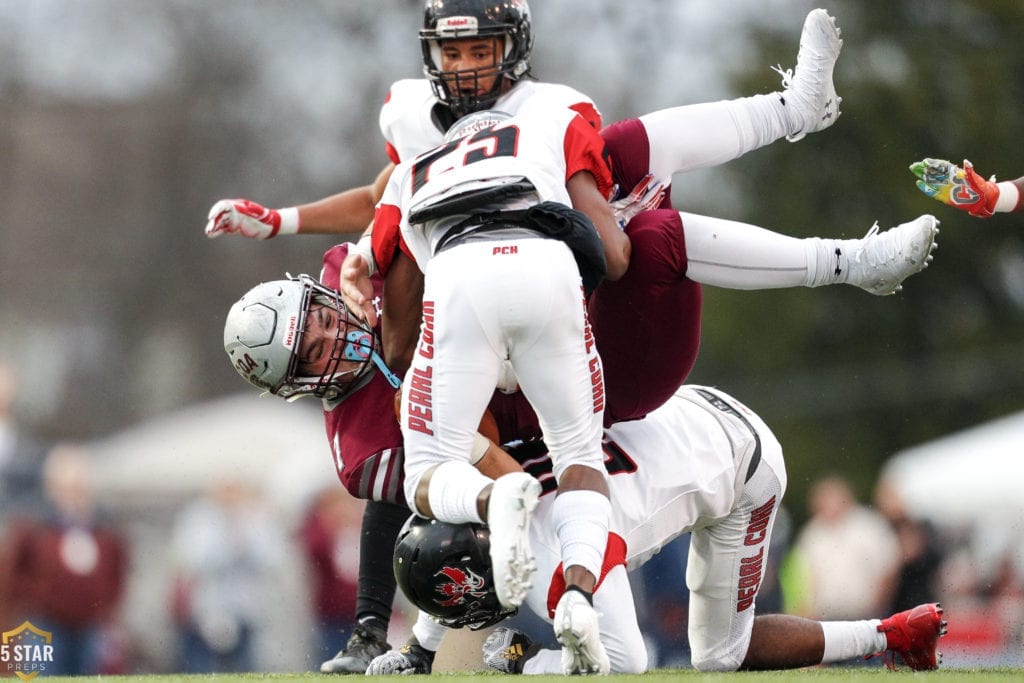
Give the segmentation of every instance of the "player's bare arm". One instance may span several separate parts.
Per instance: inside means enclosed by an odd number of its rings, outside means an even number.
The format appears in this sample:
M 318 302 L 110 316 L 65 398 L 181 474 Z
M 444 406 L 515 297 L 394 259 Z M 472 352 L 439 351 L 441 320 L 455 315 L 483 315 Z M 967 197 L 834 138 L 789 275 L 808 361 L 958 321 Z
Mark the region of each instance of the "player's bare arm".
M 372 222 L 374 209 L 395 166 L 390 163 L 378 173 L 372 184 L 350 189 L 315 202 L 298 207 L 299 219 L 299 232 L 306 234 L 342 234 L 364 232 Z
M 385 277 L 382 300 L 382 346 L 386 363 L 399 375 L 403 375 L 411 364 L 420 329 L 424 283 L 423 273 L 415 261 L 399 249 Z
M 311 203 L 298 206 L 278 209 L 267 208 L 249 199 L 222 199 L 215 203 L 209 213 L 205 233 L 210 238 L 231 234 L 262 240 L 289 234 L 348 234 L 365 232 L 372 223 L 374 209 L 394 168 L 392 163 L 382 170 L 371 184 L 347 190 Z
M 607 198 L 601 194 L 593 175 L 585 170 L 571 176 L 566 186 L 574 208 L 586 214 L 593 223 L 603 243 L 607 267 L 606 279 L 617 280 L 623 276 L 628 268 L 631 250 L 629 239 L 619 227 Z

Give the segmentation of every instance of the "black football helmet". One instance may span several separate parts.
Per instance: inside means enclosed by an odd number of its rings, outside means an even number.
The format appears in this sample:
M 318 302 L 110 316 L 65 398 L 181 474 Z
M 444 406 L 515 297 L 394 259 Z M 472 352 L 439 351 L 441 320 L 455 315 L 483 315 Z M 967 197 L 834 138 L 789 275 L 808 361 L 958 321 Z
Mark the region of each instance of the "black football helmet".
M 424 24 L 420 32 L 420 38 L 424 61 L 424 73 L 431 83 L 436 97 L 449 108 L 456 118 L 491 107 L 502 94 L 504 81 L 516 81 L 528 75 L 530 68 L 529 59 L 533 43 L 529 8 L 526 0 L 426 0 Z M 442 40 L 468 38 L 473 37 L 502 37 L 504 44 L 501 59 L 488 69 L 467 69 L 455 71 L 442 71 L 440 45 Z M 494 75 L 498 75 L 493 87 L 486 93 L 477 93 L 476 85 L 478 77 Z
M 489 529 L 481 524 L 450 524 L 413 515 L 400 530 L 396 543 L 393 564 L 397 584 L 412 603 L 448 627 L 457 628 L 466 626 L 473 630 L 487 627 L 515 614 L 519 610 L 502 608 L 494 588 L 489 552 Z

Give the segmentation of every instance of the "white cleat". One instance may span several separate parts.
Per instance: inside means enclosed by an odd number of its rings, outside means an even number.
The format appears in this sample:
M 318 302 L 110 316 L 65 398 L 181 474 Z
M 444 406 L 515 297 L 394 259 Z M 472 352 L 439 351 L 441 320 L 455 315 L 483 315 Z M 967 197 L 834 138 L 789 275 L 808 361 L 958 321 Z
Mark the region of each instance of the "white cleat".
M 566 590 L 559 601 L 555 611 L 554 624 L 556 638 L 562 646 L 562 666 L 564 675 L 593 674 L 608 675 L 610 671 L 610 660 L 600 639 L 597 611 L 578 590 Z
M 540 482 L 522 471 L 504 475 L 497 479 L 492 488 L 488 505 L 488 526 L 490 530 L 490 554 L 496 595 L 502 607 L 508 609 L 520 606 L 532 584 L 532 577 L 537 567 L 529 542 L 529 524 L 541 491 Z
M 922 215 L 916 219 L 880 233 L 876 222 L 857 247 L 847 255 L 847 273 L 844 281 L 877 295 L 891 295 L 901 290 L 903 280 L 927 267 L 933 259 L 939 222 L 933 215 Z
M 833 71 L 843 43 L 840 37 L 841 32 L 835 23 L 835 19 L 823 9 L 815 9 L 808 14 L 803 26 L 795 69 L 783 71 L 780 66 L 773 68 L 782 76 L 783 100 L 796 131 L 787 136 L 787 141 L 794 142 L 801 140 L 806 134 L 819 131 L 832 125 L 839 116 L 842 98 L 837 95 L 833 81 Z

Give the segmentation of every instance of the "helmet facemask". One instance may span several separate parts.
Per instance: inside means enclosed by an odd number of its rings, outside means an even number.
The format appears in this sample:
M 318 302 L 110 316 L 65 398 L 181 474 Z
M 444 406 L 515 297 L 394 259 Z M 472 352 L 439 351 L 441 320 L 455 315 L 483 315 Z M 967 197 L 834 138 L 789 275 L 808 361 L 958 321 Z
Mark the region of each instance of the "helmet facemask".
M 444 70 L 440 68 L 441 61 L 442 41 L 436 40 L 424 40 L 424 48 L 426 63 L 424 68 L 436 97 L 448 106 L 456 118 L 492 107 L 504 92 L 504 82 L 515 80 L 505 78 L 515 65 L 507 62 L 505 56 L 497 57 L 503 53 L 505 40 L 502 35 L 495 35 L 490 38 L 495 43 L 494 48 L 495 60 L 491 66 L 456 70 Z M 485 92 L 480 92 L 480 81 L 490 78 L 494 79 L 492 86 Z
M 291 401 L 305 394 L 328 400 L 337 400 L 349 394 L 369 372 L 374 365 L 373 358 L 379 351 L 379 343 L 372 330 L 366 324 L 352 316 L 336 291 L 324 287 L 308 276 L 300 275 L 298 279 L 305 287 L 298 321 L 296 338 L 283 384 L 276 393 Z M 300 375 L 300 351 L 306 330 L 308 315 L 315 304 L 332 309 L 338 317 L 338 323 L 324 371 L 319 375 Z M 344 369 L 339 369 L 344 362 Z

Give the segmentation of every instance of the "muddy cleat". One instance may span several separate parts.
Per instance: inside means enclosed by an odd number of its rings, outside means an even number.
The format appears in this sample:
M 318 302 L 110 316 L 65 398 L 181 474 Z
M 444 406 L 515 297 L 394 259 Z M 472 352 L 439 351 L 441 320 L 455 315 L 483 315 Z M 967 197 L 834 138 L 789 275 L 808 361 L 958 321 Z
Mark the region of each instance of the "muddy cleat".
M 529 542 L 529 524 L 541 490 L 539 482 L 531 476 L 521 471 L 504 475 L 497 479 L 492 488 L 488 505 L 488 526 L 490 530 L 490 554 L 496 595 L 502 607 L 507 609 L 520 606 L 532 584 L 532 577 L 537 567 Z
M 939 603 L 922 604 L 910 610 L 898 613 L 881 621 L 877 631 L 886 634 L 887 648 L 882 654 L 888 668 L 893 670 L 897 669 L 895 658 L 897 654 L 909 668 L 916 671 L 937 669 L 941 659 L 941 653 L 937 652 L 938 639 L 947 632 L 947 621 L 942 619 L 943 611 Z
M 939 221 L 932 215 L 922 215 L 916 219 L 880 233 L 876 222 L 862 240 L 846 254 L 846 274 L 841 281 L 855 285 L 875 295 L 891 295 L 901 290 L 903 280 L 927 267 L 933 259 L 932 253 L 936 247 Z
M 819 131 L 833 124 L 840 114 L 839 107 L 843 99 L 837 95 L 833 81 L 833 70 L 843 43 L 840 37 L 841 32 L 834 20 L 824 9 L 815 9 L 808 14 L 803 26 L 795 69 L 783 71 L 780 66 L 773 67 L 782 77 L 783 92 L 782 97 L 796 132 L 787 135 L 787 141 L 796 142 L 807 134 Z
M 525 663 L 541 649 L 541 645 L 532 641 L 525 633 L 506 627 L 498 627 L 487 637 L 482 646 L 484 664 L 491 669 L 501 673 L 516 674 L 522 674 Z
M 334 658 L 322 663 L 320 669 L 321 673 L 350 674 L 365 674 L 371 662 L 378 656 L 390 650 L 391 646 L 386 642 L 386 634 L 383 630 L 358 623 L 354 628 L 345 648 L 337 653 Z
M 562 666 L 564 675 L 589 674 L 607 675 L 610 670 L 610 660 L 600 639 L 598 620 L 598 614 L 582 592 L 570 589 L 565 591 L 556 608 L 553 622 L 556 638 L 562 646 Z

